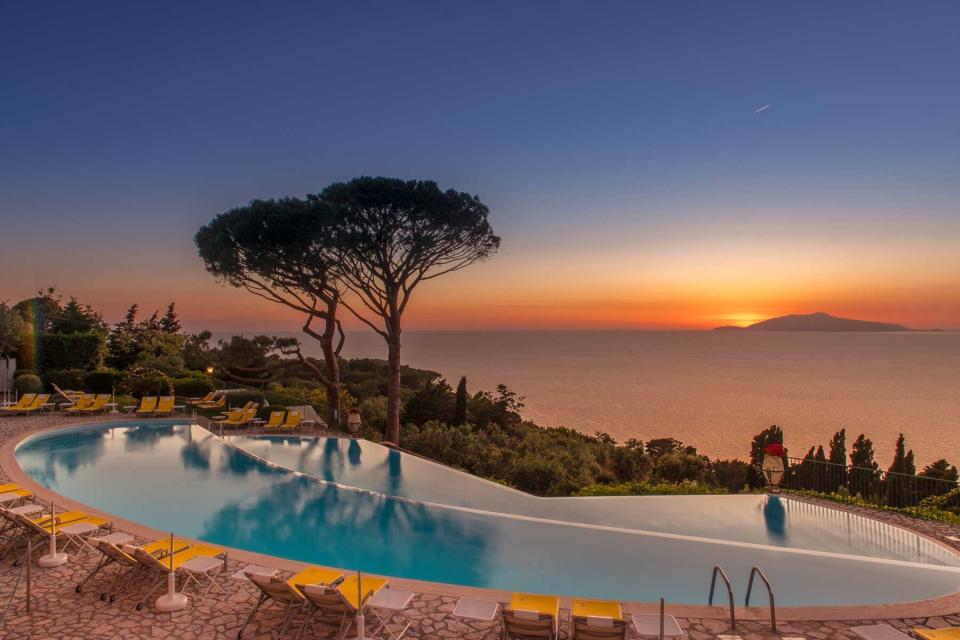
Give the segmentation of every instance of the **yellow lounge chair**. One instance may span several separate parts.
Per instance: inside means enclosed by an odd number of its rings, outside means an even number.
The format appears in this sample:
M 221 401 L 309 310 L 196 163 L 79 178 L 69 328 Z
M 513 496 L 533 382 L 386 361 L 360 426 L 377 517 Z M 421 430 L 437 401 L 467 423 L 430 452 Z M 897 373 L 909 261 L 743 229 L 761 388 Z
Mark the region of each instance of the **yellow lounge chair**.
M 94 399 L 91 405 L 85 408 L 80 410 L 80 412 L 89 414 L 102 412 L 106 411 L 108 403 L 111 397 L 110 394 L 99 394 Z
M 163 396 L 158 399 L 157 405 L 152 415 L 168 415 L 173 414 L 175 398 L 174 396 Z
M 208 402 L 196 403 L 195 402 L 194 406 L 200 409 L 210 409 L 221 408 L 226 405 L 226 395 L 221 395 L 217 400 Z
M 300 426 L 302 418 L 301 410 L 292 410 L 288 411 L 286 421 L 281 426 L 282 429 L 287 430 L 295 430 Z
M 14 405 L 8 406 L 0 407 L 0 412 L 10 414 L 17 413 L 26 409 L 31 406 L 37 395 L 36 393 L 24 393 Z
M 114 602 L 117 594 L 138 572 L 140 565 L 135 558 L 122 548 L 105 540 L 91 539 L 93 548 L 101 553 L 101 557 L 97 564 L 75 587 L 75 592 L 81 594 L 86 583 L 106 567 L 115 564 L 121 568 L 119 572 L 100 595 L 100 600 Z M 170 547 L 170 537 L 166 537 L 137 547 L 155 556 L 166 552 Z M 189 543 L 182 541 L 175 541 L 175 550 L 187 548 Z
M 92 405 L 94 401 L 94 396 L 82 393 L 73 400 L 73 404 L 63 409 L 63 413 L 78 413 Z
M 351 627 L 363 603 L 388 584 L 388 579 L 363 576 L 358 583 L 357 575 L 351 575 L 335 586 L 298 584 L 297 589 L 304 595 L 307 613 L 297 634 L 298 639 L 312 618 L 316 618 L 322 626 L 334 631 L 336 638 L 343 639 Z M 362 601 L 358 599 L 362 591 Z
M 157 404 L 157 397 L 153 396 L 144 396 L 141 400 L 140 404 L 135 413 L 139 416 L 152 414 L 156 408 Z
M 952 628 L 930 629 L 920 629 L 918 628 L 912 629 L 912 633 L 921 640 L 960 640 L 960 627 L 950 627 Z
M 278 428 L 283 425 L 284 421 L 285 411 L 272 411 L 267 422 L 263 424 L 264 429 L 269 429 Z
M 250 409 L 246 409 L 241 412 L 241 415 L 234 419 L 228 419 L 221 422 L 222 426 L 234 426 L 238 427 L 247 425 L 249 423 L 255 418 L 257 409 L 255 407 Z
M 38 394 L 33 402 L 29 407 L 19 410 L 18 413 L 29 414 L 42 411 L 44 407 L 48 402 L 50 400 L 51 394 Z
M 213 391 L 202 397 L 196 397 L 188 398 L 187 402 L 192 405 L 199 405 L 213 402 L 216 395 L 218 391 Z
M 305 603 L 305 597 L 296 585 L 327 585 L 334 584 L 343 579 L 343 573 L 336 570 L 317 567 L 309 567 L 287 580 L 274 576 L 267 576 L 259 574 L 244 574 L 261 593 L 255 606 L 246 619 L 237 636 L 241 638 L 245 629 L 255 616 L 260 607 L 268 601 L 272 601 L 288 608 L 279 638 L 283 636 L 294 616 Z
M 143 549 L 134 547 L 132 555 L 143 569 L 152 574 L 154 578 L 152 587 L 136 606 L 136 610 L 141 610 L 144 604 L 157 589 L 166 575 L 171 570 L 175 571 L 186 561 L 200 556 L 209 557 L 223 557 L 224 565 L 226 561 L 226 550 L 222 548 L 204 544 L 195 544 L 172 554 L 168 554 L 159 558 Z
M 622 616 L 622 610 L 619 602 L 611 601 L 579 599 L 574 598 L 571 602 L 571 640 L 626 640 L 627 634 L 627 625 Z
M 557 596 L 520 593 L 514 593 L 509 608 L 504 608 L 501 613 L 505 638 L 511 638 L 555 640 L 558 636 L 559 626 L 559 600 Z

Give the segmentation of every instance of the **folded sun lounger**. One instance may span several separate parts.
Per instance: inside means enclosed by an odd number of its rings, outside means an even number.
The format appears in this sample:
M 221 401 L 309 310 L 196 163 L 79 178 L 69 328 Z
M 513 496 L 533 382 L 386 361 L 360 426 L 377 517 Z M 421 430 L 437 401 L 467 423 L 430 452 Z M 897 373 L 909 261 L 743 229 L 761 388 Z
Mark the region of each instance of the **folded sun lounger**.
M 155 415 L 171 415 L 174 409 L 175 396 L 163 396 L 158 399 L 157 405 L 153 413 Z

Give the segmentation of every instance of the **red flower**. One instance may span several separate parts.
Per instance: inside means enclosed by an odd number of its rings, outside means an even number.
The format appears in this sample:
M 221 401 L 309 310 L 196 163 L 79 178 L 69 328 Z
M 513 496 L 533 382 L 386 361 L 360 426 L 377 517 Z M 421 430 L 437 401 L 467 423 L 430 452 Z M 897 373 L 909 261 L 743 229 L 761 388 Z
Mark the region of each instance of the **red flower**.
M 766 446 L 764 450 L 765 454 L 776 457 L 782 457 L 786 454 L 786 450 L 781 444 L 777 443 L 771 443 Z

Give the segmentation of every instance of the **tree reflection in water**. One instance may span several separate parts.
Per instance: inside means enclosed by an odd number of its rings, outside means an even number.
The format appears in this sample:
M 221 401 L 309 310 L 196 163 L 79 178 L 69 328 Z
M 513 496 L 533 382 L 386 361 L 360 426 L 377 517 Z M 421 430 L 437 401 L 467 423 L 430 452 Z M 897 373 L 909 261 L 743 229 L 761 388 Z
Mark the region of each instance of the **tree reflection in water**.
M 54 489 L 57 482 L 57 467 L 65 470 L 68 476 L 72 476 L 81 466 L 92 465 L 105 453 L 105 441 L 112 435 L 110 430 L 98 430 L 94 431 L 80 431 L 64 433 L 56 442 L 56 446 L 50 446 L 48 442 L 40 439 L 28 443 L 16 451 L 17 459 L 24 471 L 32 478 L 45 487 Z
M 497 531 L 480 517 L 368 492 L 344 488 L 303 477 L 292 477 L 287 481 L 273 484 L 252 502 L 233 503 L 215 513 L 206 524 L 202 538 L 212 542 L 334 567 L 437 581 L 485 584 L 488 549 L 495 546 Z M 249 462 L 232 462 L 224 467 L 231 469 L 265 465 L 236 451 L 225 449 L 224 454 L 231 459 L 239 457 Z M 457 557 L 457 563 L 449 562 L 450 557 Z M 391 469 L 400 470 L 394 462 Z

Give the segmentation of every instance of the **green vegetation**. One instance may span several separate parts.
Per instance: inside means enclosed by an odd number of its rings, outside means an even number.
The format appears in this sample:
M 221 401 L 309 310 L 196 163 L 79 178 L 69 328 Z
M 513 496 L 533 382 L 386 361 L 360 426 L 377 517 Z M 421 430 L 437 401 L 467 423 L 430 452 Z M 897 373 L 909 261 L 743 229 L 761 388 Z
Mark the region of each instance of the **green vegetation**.
M 766 483 L 760 470 L 767 445 L 785 443 L 785 432 L 776 424 L 758 433 L 749 445 L 750 460 L 712 460 L 695 449 L 671 438 L 617 442 L 607 433 L 585 434 L 570 428 L 544 428 L 521 418 L 525 399 L 501 384 L 493 391 L 469 392 L 467 379 L 461 376 L 455 390 L 435 371 L 399 367 L 399 396 L 402 441 L 406 450 L 499 483 L 542 496 L 595 496 L 729 493 L 758 490 Z M 141 320 L 134 304 L 120 322 L 110 328 L 95 310 L 71 298 L 65 304 L 52 288 L 12 307 L 0 303 L 0 348 L 34 366 L 20 366 L 13 384 L 18 393 L 38 392 L 53 385 L 102 393 L 116 390 L 125 403 L 145 394 L 203 395 L 216 388 L 231 387 L 228 403 L 235 407 L 251 401 L 261 404 L 260 417 L 290 406 L 310 404 L 322 415 L 330 415 L 330 386 L 313 373 L 329 369 L 323 360 L 304 356 L 296 339 L 265 336 L 235 336 L 211 346 L 209 333 L 184 334 L 173 304 Z M 826 446 L 811 447 L 802 459 L 785 457 L 784 489 L 802 495 L 949 521 L 960 520 L 960 494 L 957 468 L 941 458 L 919 472 L 903 435 L 898 439 L 888 471 L 883 472 L 875 459 L 874 443 L 863 434 L 854 439 L 847 459 L 847 433 L 841 428 Z M 374 359 L 337 359 L 336 406 L 345 412 L 359 407 L 363 418 L 361 436 L 384 442 L 389 434 L 391 374 L 387 361 Z M 40 343 L 42 356 L 34 359 L 31 347 Z

